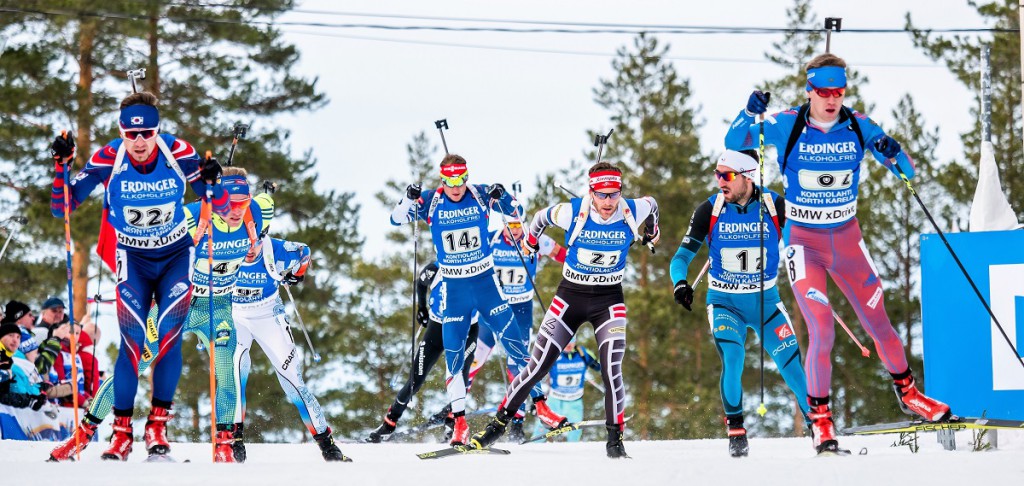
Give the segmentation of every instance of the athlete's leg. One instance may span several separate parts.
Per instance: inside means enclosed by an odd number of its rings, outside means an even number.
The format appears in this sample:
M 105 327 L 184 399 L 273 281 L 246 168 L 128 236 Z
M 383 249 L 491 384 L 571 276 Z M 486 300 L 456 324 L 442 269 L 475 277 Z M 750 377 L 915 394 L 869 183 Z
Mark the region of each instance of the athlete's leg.
M 463 370 L 466 365 L 465 360 L 465 345 L 470 326 L 473 309 L 472 293 L 476 291 L 470 279 L 445 279 L 441 284 L 442 333 L 447 371 L 446 380 L 446 387 L 453 413 L 459 415 L 464 414 L 466 389 Z
M 830 394 L 832 364 L 831 353 L 835 337 L 834 321 L 832 315 L 832 309 L 827 296 L 826 268 L 832 265 L 832 239 L 830 230 L 811 230 L 806 228 L 787 226 L 784 232 L 786 265 L 786 271 L 793 288 L 794 296 L 806 323 L 809 337 L 808 354 L 805 367 L 807 379 L 808 395 L 821 398 Z
M 520 332 L 524 345 L 524 349 L 530 349 L 530 343 L 532 330 L 533 310 L 533 300 L 511 305 L 517 322 L 519 326 Z M 545 398 L 541 384 L 538 382 L 531 390 L 530 396 L 535 400 Z
M 236 396 L 233 367 L 234 351 L 236 341 L 231 314 L 230 295 L 214 296 L 213 309 L 214 313 L 212 327 L 214 335 L 213 341 L 215 349 L 215 372 L 217 381 L 216 398 L 218 426 L 233 426 Z M 209 336 L 211 329 L 209 297 L 193 297 L 190 307 L 185 331 L 193 333 L 198 337 L 201 343 L 209 349 L 211 342 Z
M 606 426 L 617 426 L 621 432 L 624 428 L 625 390 L 622 373 L 622 366 L 626 348 L 627 309 L 620 286 L 614 293 L 603 295 L 593 300 L 591 306 L 593 310 L 588 318 L 595 328 L 595 339 L 598 345 L 602 376 L 606 391 L 605 400 Z
M 483 329 L 478 330 L 478 337 L 476 343 L 474 358 L 468 372 L 467 388 L 471 388 L 473 380 L 479 371 L 484 365 L 493 351 L 496 345 L 494 334 L 485 323 L 476 326 Z
M 788 314 L 783 304 L 779 299 L 777 289 L 771 289 L 775 292 L 766 292 L 765 301 L 767 322 L 764 328 L 764 336 L 762 337 L 758 326 L 753 326 L 765 350 L 771 357 L 787 385 L 795 395 L 796 401 L 806 417 L 810 407 L 806 400 L 807 392 L 806 376 L 801 362 L 799 346 Z
M 897 374 L 908 370 L 908 365 L 902 341 L 892 325 L 885 310 L 882 285 L 863 239 L 857 220 L 855 219 L 837 230 L 835 241 L 835 251 L 837 256 L 830 272 L 833 280 L 846 297 L 855 311 L 864 328 L 874 340 L 876 351 L 881 360 L 890 373 Z
M 422 386 L 428 374 L 444 350 L 442 331 L 442 325 L 438 322 L 431 320 L 425 330 L 422 339 L 418 344 L 415 355 L 411 363 L 412 375 L 398 392 L 394 401 L 389 410 L 387 417 L 396 423 L 402 416 L 412 398 Z
M 569 400 L 547 399 L 552 410 L 556 413 L 566 417 L 569 422 L 576 423 L 583 420 L 584 406 L 582 398 L 575 400 Z M 565 434 L 567 442 L 578 442 L 581 438 L 582 430 L 577 430 Z
M 707 307 L 707 313 L 713 334 L 714 342 L 722 363 L 722 369 L 720 377 L 720 392 L 725 415 L 737 415 L 743 413 L 743 404 L 742 376 L 744 365 L 747 326 L 738 313 L 734 311 L 732 305 L 710 303 Z M 738 296 L 732 296 L 709 290 L 709 303 Z M 733 305 L 741 303 L 736 301 Z
M 261 318 L 250 322 L 253 336 L 274 367 L 279 381 L 288 399 L 298 410 L 302 421 L 312 435 L 324 433 L 329 428 L 323 411 L 317 399 L 309 390 L 302 377 L 302 363 L 297 354 L 297 350 L 289 330 L 290 325 L 285 315 L 281 313 Z
M 156 323 L 158 343 L 153 351 L 156 355 L 153 360 L 153 403 L 157 406 L 169 409 L 173 400 L 182 371 L 181 337 L 184 322 L 187 315 L 191 294 L 191 284 L 189 280 L 189 274 L 191 266 L 192 248 L 188 247 L 173 255 L 163 267 L 161 277 L 156 286 L 155 293 L 155 302 L 158 308 Z
M 121 341 L 118 355 L 114 369 L 114 401 L 113 405 L 115 416 L 129 417 L 133 414 L 135 398 L 138 386 L 138 372 L 146 339 L 145 317 L 151 305 L 154 288 L 150 263 L 137 254 L 118 249 L 116 253 L 118 271 L 116 290 L 116 304 Z
M 251 361 L 250 352 L 253 340 L 252 326 L 255 320 L 262 316 L 272 318 L 272 309 L 263 308 L 243 309 L 233 307 L 232 312 L 236 334 L 236 345 L 233 357 L 234 378 L 236 390 L 235 416 L 238 422 L 244 422 L 246 409 L 246 390 L 247 382 L 251 369 Z

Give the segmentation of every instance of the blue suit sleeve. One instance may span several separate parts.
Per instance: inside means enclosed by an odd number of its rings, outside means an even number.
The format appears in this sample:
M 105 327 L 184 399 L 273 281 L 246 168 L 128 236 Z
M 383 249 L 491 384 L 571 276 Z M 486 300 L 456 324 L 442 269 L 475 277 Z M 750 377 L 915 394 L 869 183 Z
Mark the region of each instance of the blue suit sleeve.
M 872 121 L 869 117 L 853 111 L 854 116 L 856 117 L 864 138 L 865 149 L 870 150 L 876 160 L 884 166 L 891 172 L 898 177 L 899 173 L 897 166 L 906 175 L 908 179 L 912 179 L 915 174 L 915 168 L 912 160 L 905 152 L 901 150 L 894 159 L 895 165 L 883 155 L 875 149 L 875 143 L 882 137 L 886 135 L 883 129 Z

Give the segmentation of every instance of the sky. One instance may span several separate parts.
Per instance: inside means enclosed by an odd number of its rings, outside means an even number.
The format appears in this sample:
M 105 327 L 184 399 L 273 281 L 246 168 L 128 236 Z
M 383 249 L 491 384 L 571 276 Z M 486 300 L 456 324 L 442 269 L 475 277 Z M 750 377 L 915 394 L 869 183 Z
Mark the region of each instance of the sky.
M 449 149 L 468 158 L 473 183 L 524 181 L 524 196 L 532 196 L 535 176 L 567 166 L 590 146 L 587 130 L 608 130 L 610 116 L 593 101 L 593 88 L 615 74 L 610 64 L 618 47 L 631 44 L 634 34 L 575 34 L 408 31 L 281 26 L 286 41 L 297 46 L 303 56 L 295 72 L 318 78 L 318 88 L 330 98 L 326 106 L 316 111 L 281 117 L 274 121 L 292 130 L 291 149 L 296 156 L 313 149 L 322 188 L 353 191 L 362 207 L 360 227 L 366 240 L 365 257 L 376 257 L 388 251 L 384 241 L 390 209 L 381 207 L 373 196 L 389 178 L 408 182 L 406 145 L 422 130 L 440 147 L 434 120 L 446 118 L 450 127 L 446 133 Z M 601 1 L 392 1 L 388 2 L 302 0 L 296 9 L 320 12 L 290 12 L 280 21 L 366 24 L 528 27 L 524 25 L 484 23 L 480 19 L 785 28 L 789 0 L 732 0 L 726 9 L 716 2 L 648 1 L 623 2 Z M 908 34 L 834 33 L 831 49 L 871 81 L 860 92 L 875 105 L 874 119 L 884 127 L 894 125 L 889 113 L 903 95 L 910 92 L 929 126 L 940 126 L 939 158 L 946 161 L 961 155 L 960 133 L 970 130 L 973 97 L 946 69 L 914 48 Z M 786 74 L 785 70 L 765 61 L 764 54 L 783 34 L 727 34 L 702 35 L 658 34 L 679 74 L 689 79 L 704 127 L 699 132 L 704 153 L 719 153 L 728 126 L 757 83 Z M 910 11 L 917 26 L 934 28 L 985 27 L 980 17 L 964 1 L 822 1 L 812 4 L 818 18 L 841 17 L 845 28 L 903 28 L 905 14 Z M 324 12 L 466 18 L 479 19 L 468 22 L 331 15 Z M 682 227 L 664 234 L 681 238 Z M 692 208 L 666 208 L 690 212 Z

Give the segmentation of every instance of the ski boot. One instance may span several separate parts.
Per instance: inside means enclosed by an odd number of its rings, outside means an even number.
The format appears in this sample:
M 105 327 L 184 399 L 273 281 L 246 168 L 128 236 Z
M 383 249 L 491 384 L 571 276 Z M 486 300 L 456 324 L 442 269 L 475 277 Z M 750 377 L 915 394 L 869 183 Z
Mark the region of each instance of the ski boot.
M 47 462 L 55 462 L 72 461 L 76 459 L 76 455 L 85 449 L 97 430 L 98 423 L 93 423 L 90 419 L 91 415 L 87 415 L 85 419 L 79 425 L 72 436 L 52 450 Z
M 351 458 L 344 455 L 337 446 L 333 438 L 331 429 L 327 428 L 325 432 L 313 436 L 319 447 L 325 461 L 330 462 L 352 462 Z
M 232 447 L 234 443 L 233 431 L 234 425 L 217 424 L 217 429 L 215 441 L 215 450 L 214 463 L 235 463 Z
M 133 441 L 132 416 L 116 416 L 113 425 L 113 434 L 110 442 L 110 446 L 101 456 L 101 460 L 115 460 L 126 461 L 132 450 Z
M 507 438 L 508 442 L 519 443 L 526 439 L 524 429 L 524 417 L 516 417 L 511 420 L 508 429 L 508 434 Z
M 170 409 L 154 405 L 147 419 L 144 431 L 144 437 L 147 451 L 149 455 L 165 455 L 169 453 L 170 449 L 168 440 L 166 434 L 166 424 L 171 418 Z
M 812 421 L 812 431 L 813 445 L 816 451 L 820 455 L 848 455 L 851 451 L 839 448 L 831 412 L 829 408 L 829 397 L 820 398 L 814 397 L 808 397 L 811 408 L 808 416 Z
M 727 432 L 729 440 L 729 452 L 731 457 L 748 457 L 749 447 L 746 430 L 743 426 L 743 415 L 732 415 L 726 417 Z
M 450 441 L 450 445 L 454 446 L 465 445 L 469 445 L 469 429 L 463 412 L 462 414 L 454 417 L 453 432 Z
M 395 431 L 397 424 L 397 419 L 391 419 L 392 408 L 389 407 L 388 411 L 385 415 L 380 425 L 375 430 L 374 429 L 364 441 L 368 443 L 379 443 L 388 440 Z
M 615 425 L 606 425 L 608 436 L 606 447 L 607 456 L 614 459 L 621 458 L 630 458 L 627 454 L 624 448 L 622 427 L 617 424 Z
M 938 422 L 948 421 L 952 416 L 949 406 L 925 395 L 918 390 L 910 368 L 906 372 L 896 375 L 892 375 L 894 380 L 893 387 L 896 394 L 899 399 L 899 405 L 902 411 L 909 415 L 918 415 L 929 421 Z
M 568 420 L 563 416 L 557 414 L 550 409 L 546 402 L 546 397 L 541 397 L 535 398 L 534 403 L 536 407 L 536 415 L 541 422 L 550 429 L 557 429 L 568 424 Z
M 453 436 L 455 424 L 455 419 L 452 413 L 449 411 L 447 415 L 443 420 L 443 441 L 450 441 Z
M 481 449 L 487 448 L 495 442 L 505 433 L 507 425 L 512 420 L 513 416 L 503 409 L 498 411 L 491 421 L 487 425 L 484 430 L 474 435 L 471 440 L 471 444 L 474 448 Z
M 247 456 L 244 441 L 244 423 L 240 422 L 235 424 L 233 432 L 233 437 L 234 441 L 232 445 L 232 451 L 234 459 L 236 463 L 244 463 Z

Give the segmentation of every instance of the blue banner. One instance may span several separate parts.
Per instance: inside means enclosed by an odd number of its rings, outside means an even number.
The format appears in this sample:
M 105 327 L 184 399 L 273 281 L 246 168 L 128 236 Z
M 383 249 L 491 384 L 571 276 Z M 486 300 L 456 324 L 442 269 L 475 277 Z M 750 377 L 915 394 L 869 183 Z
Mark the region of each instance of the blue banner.
M 926 393 L 949 404 L 955 414 L 962 416 L 1016 419 L 1024 419 L 1024 368 L 1020 354 L 1024 340 L 1024 231 L 1010 231 L 946 234 L 947 239 L 994 313 L 1006 334 L 1001 333 L 937 234 L 921 235 L 922 313 Z M 1007 340 L 1017 347 L 1018 354 L 1014 354 Z

